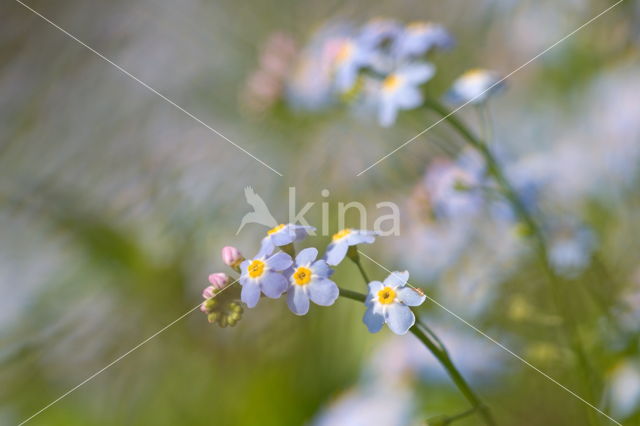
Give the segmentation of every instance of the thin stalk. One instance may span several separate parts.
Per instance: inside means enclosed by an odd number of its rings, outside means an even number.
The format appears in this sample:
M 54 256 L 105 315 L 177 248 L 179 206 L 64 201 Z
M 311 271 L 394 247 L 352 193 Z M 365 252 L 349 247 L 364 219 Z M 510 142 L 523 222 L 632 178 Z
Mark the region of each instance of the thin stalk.
M 418 319 L 415 324 L 410 330 L 429 350 L 445 369 L 452 380 L 471 405 L 479 414 L 483 419 L 487 426 L 496 426 L 488 407 L 484 404 L 470 387 L 449 356 L 447 350 L 442 342 L 430 328 L 423 324 Z M 363 302 L 366 300 L 366 295 L 349 290 L 340 288 L 340 296 Z M 369 283 L 368 277 L 363 267 L 360 265 L 360 271 L 365 283 Z
M 359 254 L 356 245 L 350 246 L 348 250 L 347 255 L 356 265 L 365 281 L 365 286 L 367 286 L 371 281 L 368 276 L 361 263 Z
M 563 318 L 564 331 L 586 379 L 585 385 L 589 399 L 594 399 L 592 370 L 589 364 L 579 333 L 578 327 L 571 308 L 564 300 L 561 293 L 562 280 L 557 276 L 549 262 L 548 251 L 542 230 L 528 210 L 515 189 L 504 174 L 498 162 L 485 142 L 476 137 L 472 131 L 446 108 L 434 100 L 428 100 L 426 106 L 440 115 L 473 147 L 480 152 L 486 163 L 488 173 L 493 177 L 501 188 L 503 193 L 522 221 L 530 231 L 535 240 L 538 254 L 548 279 L 550 290 L 555 308 Z
M 422 330 L 418 322 L 410 330 L 429 350 L 433 354 L 450 376 L 454 383 L 476 411 L 480 414 L 488 426 L 495 426 L 495 422 L 492 417 L 488 409 L 481 401 L 452 362 L 447 353 L 439 347 L 437 343 Z M 366 295 L 358 292 L 340 288 L 340 296 L 363 303 L 366 299 Z

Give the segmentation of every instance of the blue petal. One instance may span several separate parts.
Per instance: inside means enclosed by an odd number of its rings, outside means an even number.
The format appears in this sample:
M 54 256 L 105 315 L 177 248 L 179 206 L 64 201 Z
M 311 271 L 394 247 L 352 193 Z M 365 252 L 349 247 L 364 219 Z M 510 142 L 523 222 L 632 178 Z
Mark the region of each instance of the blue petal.
M 271 235 L 271 240 L 274 245 L 280 247 L 292 243 L 295 239 L 295 232 L 286 226 L 285 228 Z
M 249 266 L 251 262 L 250 260 L 246 260 L 242 262 L 240 266 L 242 275 L 246 275 L 247 274 L 248 266 Z
M 383 326 L 385 321 L 383 316 L 379 314 L 374 313 L 373 308 L 369 307 L 365 312 L 363 319 L 363 321 L 367 327 L 370 333 L 377 333 Z
M 310 234 L 310 233 L 315 232 L 316 228 L 311 226 L 294 225 L 293 232 L 294 230 L 295 237 L 295 241 L 298 241 L 303 239 Z
M 375 240 L 376 232 L 372 231 L 360 230 L 358 231 L 353 231 L 346 239 L 348 245 L 367 244 L 372 244 Z
M 320 278 L 326 278 L 332 275 L 333 271 L 328 265 L 326 261 L 324 260 L 319 260 L 315 262 L 314 262 L 310 269 L 311 269 L 313 274 Z
M 271 240 L 271 236 L 264 237 L 261 243 L 261 247 L 257 255 L 256 254 L 256 258 L 260 258 L 265 257 L 271 254 L 275 250 L 275 246 Z
M 408 271 L 400 272 L 394 271 L 384 280 L 384 284 L 391 287 L 395 288 L 404 286 L 407 282 L 409 275 Z
M 339 264 L 343 260 L 346 255 L 348 249 L 348 245 L 343 241 L 337 243 L 333 243 L 328 246 L 326 254 L 325 253 L 327 263 L 334 266 Z
M 260 286 L 256 283 L 252 282 L 248 280 L 241 280 L 242 288 L 241 295 L 241 299 L 250 309 L 256 306 L 260 298 Z
M 277 298 L 281 296 L 286 290 L 288 285 L 288 281 L 281 273 L 273 272 L 267 272 L 264 276 L 261 281 L 261 285 L 263 293 L 268 297 L 273 298 Z
M 424 63 L 416 63 L 416 64 L 405 66 L 401 71 L 402 76 L 406 78 L 408 82 L 415 84 L 423 83 L 427 81 L 432 78 L 435 73 L 435 68 L 432 64 Z
M 266 262 L 268 266 L 271 270 L 280 271 L 286 269 L 292 265 L 293 261 L 290 256 L 286 253 L 282 252 L 279 252 L 274 255 L 268 258 Z
M 409 307 L 395 302 L 387 307 L 386 316 L 386 321 L 389 327 L 395 334 L 402 335 L 406 334 L 409 329 L 415 324 L 415 316 Z
M 423 102 L 423 98 L 421 92 L 416 87 L 410 86 L 404 89 L 398 94 L 397 99 L 398 106 L 403 109 L 413 109 L 419 107 Z
M 397 297 L 405 304 L 409 306 L 419 306 L 425 301 L 426 297 L 414 289 L 409 287 L 405 287 L 400 289 L 399 289 L 397 293 Z
M 304 315 L 308 312 L 309 308 L 309 299 L 307 295 L 302 287 L 295 285 L 291 285 L 288 291 L 287 303 L 290 309 L 294 314 L 299 315 Z
M 308 284 L 309 298 L 315 303 L 322 306 L 331 306 L 339 296 L 339 290 L 337 286 L 333 281 L 326 279 L 322 279 L 318 280 L 314 280 Z
M 368 284 L 369 290 L 365 303 L 367 306 L 370 305 L 375 298 L 378 292 L 383 289 L 384 285 L 381 282 L 377 281 L 373 281 Z
M 389 127 L 395 122 L 397 115 L 397 106 L 395 100 L 389 99 L 385 99 L 381 101 L 378 119 L 381 126 L 385 127 Z
M 318 249 L 310 247 L 301 251 L 296 257 L 296 265 L 300 266 L 303 265 L 308 265 L 312 263 L 316 258 L 318 254 Z

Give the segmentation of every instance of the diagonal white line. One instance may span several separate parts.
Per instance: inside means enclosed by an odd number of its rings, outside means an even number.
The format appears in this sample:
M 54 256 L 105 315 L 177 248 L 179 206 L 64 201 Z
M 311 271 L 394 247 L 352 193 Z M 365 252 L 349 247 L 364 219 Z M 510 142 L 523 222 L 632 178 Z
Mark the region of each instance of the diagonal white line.
M 66 392 L 17 425 L 21 426 L 28 422 L 81 387 L 85 384 L 92 380 L 103 372 L 123 359 L 175 324 L 183 319 L 200 307 L 201 303 L 200 303 L 173 321 L 126 352 L 105 366 L 88 377 L 77 385 L 70 389 Z M 216 297 L 227 289 L 239 281 L 237 280 L 229 284 L 213 296 Z
M 623 425 L 605 413 L 573 391 L 562 384 L 514 352 L 461 317 L 431 297 L 427 295 L 420 288 L 416 287 L 410 283 L 406 284 L 423 294 L 424 294 L 427 299 L 478 333 L 517 359 L 543 376 L 588 406 L 616 424 L 621 426 Z M 375 264 L 390 274 L 394 273 L 358 249 L 358 253 L 362 255 Z
M 161 93 L 125 69 L 108 58 L 98 51 L 88 45 L 75 36 L 64 29 L 40 13 L 24 3 L 20 0 L 14 0 L 54 27 L 78 43 L 83 46 L 102 59 L 107 62 L 132 79 L 173 106 L 229 143 L 275 173 L 282 177 L 283 175 L 278 171 L 252 154 L 244 148 L 237 144 L 220 132 Z
M 438 120 L 416 135 L 403 143 L 395 149 L 378 160 L 357 174 L 356 176 L 360 176 L 381 162 L 418 138 L 447 119 L 491 90 L 542 56 L 602 16 L 623 2 L 625 0 L 618 0 L 617 2 L 600 13 L 579 27 L 539 53 L 535 56 L 483 91 L 452 111 L 444 117 Z

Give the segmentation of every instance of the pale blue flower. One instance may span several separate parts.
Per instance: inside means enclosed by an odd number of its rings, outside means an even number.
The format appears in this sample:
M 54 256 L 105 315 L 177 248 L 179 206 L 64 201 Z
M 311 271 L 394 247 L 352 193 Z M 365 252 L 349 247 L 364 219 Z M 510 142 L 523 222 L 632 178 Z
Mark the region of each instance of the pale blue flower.
M 339 264 L 343 260 L 347 253 L 349 246 L 354 246 L 360 244 L 370 244 L 374 242 L 377 234 L 375 231 L 361 230 L 356 230 L 347 228 L 335 233 L 332 237 L 332 241 L 327 248 L 325 258 L 328 264 L 334 266 Z
M 279 252 L 271 256 L 262 248 L 255 258 L 246 260 L 241 265 L 241 274 L 239 281 L 242 287 L 241 296 L 241 300 L 250 308 L 255 307 L 259 301 L 261 292 L 266 296 L 272 298 L 278 298 L 287 290 L 287 279 L 281 272 L 290 267 L 293 261 L 289 255 L 283 252 Z
M 286 84 L 286 94 L 288 103 L 295 109 L 306 111 L 317 111 L 327 108 L 336 103 L 334 78 L 336 58 L 345 39 L 352 36 L 353 30 L 351 26 L 340 22 L 331 22 L 318 30 L 307 45 L 299 54 Z
M 267 231 L 267 235 L 263 238 L 260 250 L 270 254 L 277 247 L 284 246 L 303 239 L 311 233 L 315 231 L 315 227 L 309 226 L 297 225 L 289 223 L 290 224 L 281 224 Z
M 407 25 L 404 29 L 398 36 L 393 47 L 394 52 L 397 57 L 402 58 L 419 56 L 428 53 L 432 48 L 449 49 L 453 47 L 455 43 L 454 39 L 448 31 L 441 25 L 427 22 L 415 22 Z
M 585 226 L 569 222 L 556 227 L 551 237 L 551 241 L 549 251 L 549 260 L 555 271 L 559 274 L 567 278 L 576 278 L 590 263 L 592 254 L 595 249 L 596 243 L 596 239 L 592 231 Z
M 415 316 L 409 307 L 421 305 L 427 297 L 417 290 L 406 285 L 409 275 L 408 271 L 402 272 L 392 272 L 383 282 L 375 281 L 369 283 L 369 291 L 365 304 L 367 308 L 363 320 L 370 332 L 375 334 L 386 323 L 395 334 L 404 335 L 415 323 Z
M 493 94 L 499 91 L 505 87 L 504 81 L 498 74 L 492 71 L 481 69 L 475 69 L 466 72 L 456 80 L 446 95 L 446 100 L 454 104 L 465 104 L 469 103 L 476 104 L 480 104 L 484 102 Z
M 385 127 L 391 126 L 395 122 L 399 110 L 409 110 L 419 107 L 423 102 L 423 97 L 421 92 L 419 86 L 432 78 L 435 73 L 435 67 L 428 63 L 412 63 L 400 67 L 377 84 L 371 93 L 373 104 L 378 108 L 378 120 L 381 125 Z
M 374 52 L 371 46 L 361 42 L 356 38 L 344 38 L 338 43 L 335 58 L 334 67 L 335 76 L 334 74 L 336 88 L 339 92 L 343 93 L 351 90 L 357 81 L 361 70 L 369 64 L 373 57 Z
M 424 189 L 434 214 L 439 218 L 446 218 L 467 217 L 475 214 L 480 211 L 485 201 L 485 195 L 487 182 L 484 162 L 476 150 L 464 150 L 455 161 L 444 159 L 438 159 L 430 164 L 424 177 Z
M 640 363 L 638 359 L 628 358 L 619 362 L 610 374 L 607 383 L 607 395 L 611 409 L 611 414 L 617 418 L 621 419 L 630 416 L 640 408 Z
M 387 41 L 395 40 L 398 35 L 403 31 L 403 26 L 397 21 L 392 19 L 376 18 L 369 21 L 363 26 L 358 38 L 361 43 L 367 46 L 374 47 L 380 47 L 381 44 Z
M 318 254 L 317 248 L 306 248 L 297 255 L 293 267 L 288 271 L 289 281 L 287 302 L 290 309 L 295 315 L 305 315 L 309 309 L 310 300 L 316 304 L 322 306 L 331 306 L 339 296 L 339 290 L 336 284 L 328 278 L 334 273 L 324 260 L 315 260 Z

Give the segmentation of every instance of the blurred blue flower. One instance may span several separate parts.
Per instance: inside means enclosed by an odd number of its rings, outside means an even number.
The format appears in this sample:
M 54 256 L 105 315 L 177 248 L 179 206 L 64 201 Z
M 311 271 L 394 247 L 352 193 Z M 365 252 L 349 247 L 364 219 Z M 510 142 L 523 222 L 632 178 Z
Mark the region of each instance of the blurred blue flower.
M 549 260 L 557 273 L 567 278 L 576 278 L 590 263 L 592 254 L 596 246 L 596 239 L 592 231 L 587 226 L 564 221 L 566 222 L 554 228 L 550 237 Z
M 241 265 L 241 274 L 239 281 L 242 287 L 241 296 L 241 300 L 250 308 L 255 307 L 259 301 L 261 292 L 271 298 L 278 298 L 287 290 L 287 280 L 284 275 L 280 272 L 290 267 L 293 261 L 289 255 L 283 252 L 279 252 L 269 257 L 268 251 L 261 249 L 259 253 L 252 259 L 245 260 Z
M 424 178 L 425 191 L 434 214 L 439 218 L 452 218 L 473 215 L 480 210 L 485 200 L 485 188 L 488 184 L 485 174 L 485 167 L 484 162 L 475 150 L 468 149 L 462 152 L 454 162 L 446 159 L 440 159 L 433 162 L 428 168 Z
M 453 361 L 465 377 L 475 386 L 484 386 L 501 382 L 500 376 L 510 369 L 508 354 L 491 342 L 469 330 L 457 326 L 453 327 L 448 319 L 439 318 L 434 322 L 431 318 L 429 326 L 440 337 Z M 388 384 L 403 378 L 419 378 L 430 384 L 436 383 L 449 384 L 451 379 L 436 358 L 416 339 L 408 339 L 404 337 L 393 336 L 387 339 L 377 348 L 368 361 L 365 372 L 366 376 L 372 381 Z M 388 362 L 393 359 L 393 363 Z
M 328 278 L 334 273 L 324 260 L 315 260 L 317 256 L 318 252 L 316 248 L 306 248 L 299 253 L 296 257 L 294 266 L 287 273 L 290 282 L 287 292 L 288 296 L 287 301 L 289 307 L 292 312 L 297 315 L 305 315 L 309 309 L 309 299 L 319 306 L 329 306 L 333 304 L 339 295 L 339 290 L 336 284 Z
M 415 289 L 405 286 L 409 277 L 409 273 L 406 271 L 402 272 L 393 272 L 387 277 L 383 283 L 376 281 L 369 283 L 369 291 L 365 304 L 367 307 L 363 320 L 371 334 L 380 331 L 385 322 L 393 332 L 400 335 L 406 334 L 409 329 L 415 324 L 415 316 L 409 307 L 412 306 L 419 306 L 425 301 L 426 297 Z
M 447 49 L 452 48 L 455 44 L 455 40 L 447 30 L 442 25 L 426 22 L 415 22 L 407 25 L 404 29 L 398 36 L 393 46 L 394 53 L 397 57 L 402 59 L 419 56 L 428 53 L 432 48 Z
M 362 28 L 358 37 L 359 41 L 366 46 L 373 48 L 379 48 L 383 43 L 395 40 L 403 30 L 403 26 L 397 21 L 393 19 L 379 18 L 374 18 L 367 22 Z
M 332 237 L 332 241 L 328 246 L 325 254 L 325 258 L 328 264 L 334 266 L 339 264 L 343 260 L 347 253 L 349 246 L 354 246 L 360 244 L 370 244 L 374 242 L 377 234 L 375 231 L 348 229 L 348 228 L 335 233 Z
M 612 415 L 617 418 L 625 418 L 640 410 L 640 364 L 637 359 L 624 359 L 618 363 L 609 376 L 607 386 L 607 394 Z
M 271 254 L 276 247 L 280 247 L 298 241 L 302 240 L 311 233 L 315 231 L 315 227 L 309 226 L 297 225 L 289 223 L 290 224 L 281 224 L 267 231 L 267 235 L 263 239 L 261 245 L 261 251 Z
M 392 426 L 408 426 L 414 424 L 416 414 L 415 391 L 406 384 L 397 384 L 393 386 L 385 385 L 376 385 L 360 384 L 348 392 L 344 393 L 322 410 L 311 424 L 315 426 L 373 426 L 377 425 Z
M 343 93 L 352 89 L 358 79 L 361 69 L 367 66 L 372 59 L 374 52 L 371 46 L 361 42 L 356 38 L 345 38 L 339 44 L 335 58 L 335 85 L 338 92 Z
M 423 96 L 418 86 L 426 82 L 432 78 L 435 73 L 435 67 L 428 63 L 420 63 L 416 62 L 402 66 L 387 76 L 384 80 L 375 82 L 370 92 L 371 100 L 378 110 L 378 121 L 383 127 L 388 127 L 395 123 L 397 115 L 399 110 L 409 110 L 419 107 L 423 102 Z
M 480 104 L 486 101 L 492 94 L 496 93 L 506 86 L 498 74 L 492 71 L 481 69 L 474 69 L 466 72 L 455 81 L 450 89 L 445 96 L 446 100 L 453 104 L 465 104 L 467 103 Z
M 336 102 L 334 77 L 336 58 L 345 39 L 352 36 L 353 30 L 351 26 L 343 23 L 330 23 L 317 31 L 305 48 L 301 51 L 290 75 L 286 82 L 286 100 L 294 108 L 309 111 L 316 111 L 330 106 Z

